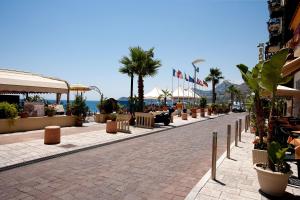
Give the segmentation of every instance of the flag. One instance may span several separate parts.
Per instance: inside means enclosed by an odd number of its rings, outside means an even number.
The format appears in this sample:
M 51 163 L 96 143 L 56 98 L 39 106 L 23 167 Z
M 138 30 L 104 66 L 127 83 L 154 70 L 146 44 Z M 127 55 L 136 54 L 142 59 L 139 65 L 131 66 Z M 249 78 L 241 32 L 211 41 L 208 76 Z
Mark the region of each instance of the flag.
M 208 86 L 207 81 L 206 83 L 203 79 L 203 83 L 207 88 Z
M 179 69 L 177 72 L 177 78 L 182 79 L 183 79 L 183 75 L 181 71 Z
M 197 84 L 201 86 L 203 86 L 203 84 L 201 80 L 197 78 Z
M 185 81 L 189 81 L 188 75 L 185 73 Z
M 173 74 L 174 78 L 176 75 L 176 71 L 177 70 L 173 69 Z
M 190 76 L 189 77 L 189 82 L 195 83 L 193 82 L 195 82 L 193 78 Z

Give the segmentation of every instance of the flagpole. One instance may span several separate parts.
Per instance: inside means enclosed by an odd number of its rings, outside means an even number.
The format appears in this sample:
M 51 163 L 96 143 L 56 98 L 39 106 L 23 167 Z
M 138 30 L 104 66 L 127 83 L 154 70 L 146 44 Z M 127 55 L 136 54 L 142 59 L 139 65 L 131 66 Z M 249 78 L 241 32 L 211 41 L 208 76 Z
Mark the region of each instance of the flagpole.
M 179 76 L 178 79 L 178 103 L 180 101 L 179 96 Z
M 172 69 L 172 107 L 174 103 L 173 92 L 173 83 L 174 73 L 173 75 L 174 69 Z
M 189 94 L 189 80 L 188 82 L 188 102 L 190 97 Z
M 184 88 L 185 76 L 183 79 L 183 108 L 184 106 Z

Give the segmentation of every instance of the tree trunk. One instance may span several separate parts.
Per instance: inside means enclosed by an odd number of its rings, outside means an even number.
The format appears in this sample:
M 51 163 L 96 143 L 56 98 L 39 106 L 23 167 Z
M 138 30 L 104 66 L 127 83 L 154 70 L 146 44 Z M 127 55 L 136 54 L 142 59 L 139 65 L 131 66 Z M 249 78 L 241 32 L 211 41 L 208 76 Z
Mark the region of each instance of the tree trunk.
M 215 87 L 215 83 L 213 78 L 212 83 L 212 102 L 214 105 L 216 100 Z
M 139 112 L 143 112 L 144 102 L 144 91 L 143 78 L 140 74 L 138 77 L 138 90 L 139 106 Z
M 168 98 L 164 97 L 164 103 L 165 107 L 167 104 L 167 99 Z
M 134 76 L 135 75 L 131 74 L 131 78 L 130 93 L 130 113 L 133 114 L 133 82 Z

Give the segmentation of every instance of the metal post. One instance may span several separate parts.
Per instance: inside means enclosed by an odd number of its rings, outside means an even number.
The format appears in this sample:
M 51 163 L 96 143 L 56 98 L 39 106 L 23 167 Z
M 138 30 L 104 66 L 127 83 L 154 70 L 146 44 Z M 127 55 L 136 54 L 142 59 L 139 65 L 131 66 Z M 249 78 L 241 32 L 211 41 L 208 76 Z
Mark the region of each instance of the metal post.
M 245 131 L 247 131 L 247 114 L 245 117 L 245 126 L 244 124 L 245 127 Z
M 231 125 L 229 125 L 231 124 L 227 125 L 227 158 L 230 158 L 230 152 L 231 138 Z
M 235 146 L 238 146 L 238 122 L 236 119 L 235 126 Z
M 212 150 L 212 165 L 211 176 L 214 181 L 216 178 L 216 167 L 217 151 L 217 132 L 213 132 Z
M 239 142 L 241 142 L 241 138 L 242 126 L 242 119 L 239 119 Z

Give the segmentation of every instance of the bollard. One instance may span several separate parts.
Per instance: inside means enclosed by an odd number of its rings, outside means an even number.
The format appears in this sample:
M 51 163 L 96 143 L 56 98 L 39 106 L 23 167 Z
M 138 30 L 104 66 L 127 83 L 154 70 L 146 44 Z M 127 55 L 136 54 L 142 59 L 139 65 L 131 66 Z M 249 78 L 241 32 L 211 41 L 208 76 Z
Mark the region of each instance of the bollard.
M 245 133 L 247 130 L 247 114 L 245 117 L 245 121 L 244 119 L 245 123 L 244 122 L 245 129 Z
M 242 126 L 242 119 L 239 119 L 239 142 L 241 142 L 241 138 Z
M 231 143 L 230 145 L 231 141 L 231 126 L 230 123 L 227 127 L 227 158 L 230 158 L 230 147 Z
M 235 126 L 235 146 L 238 146 L 238 121 L 236 121 Z
M 213 132 L 213 136 L 212 149 L 212 165 L 211 176 L 213 180 L 216 180 L 216 167 L 217 151 L 217 132 Z

